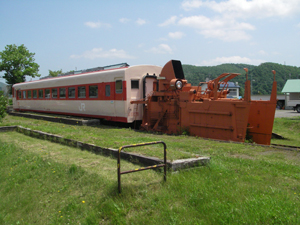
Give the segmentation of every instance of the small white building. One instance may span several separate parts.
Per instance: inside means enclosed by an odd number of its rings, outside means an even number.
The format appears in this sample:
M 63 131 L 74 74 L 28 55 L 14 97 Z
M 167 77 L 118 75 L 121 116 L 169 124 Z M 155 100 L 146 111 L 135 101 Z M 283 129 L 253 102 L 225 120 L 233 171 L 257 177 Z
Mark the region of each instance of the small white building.
M 3 91 L 4 95 L 7 95 L 9 90 L 9 86 L 6 84 L 2 82 L 0 82 L 0 91 Z
M 286 109 L 287 107 L 291 107 L 299 113 L 300 113 L 300 79 L 290 79 L 288 80 L 287 80 L 282 90 L 283 93 L 285 93 L 285 98 L 286 96 L 285 103 Z

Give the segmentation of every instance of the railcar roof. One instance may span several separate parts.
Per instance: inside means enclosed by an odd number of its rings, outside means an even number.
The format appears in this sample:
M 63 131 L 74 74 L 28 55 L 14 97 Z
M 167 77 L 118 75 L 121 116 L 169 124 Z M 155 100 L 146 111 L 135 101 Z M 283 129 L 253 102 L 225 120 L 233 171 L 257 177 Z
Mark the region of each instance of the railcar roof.
M 98 72 L 105 72 L 115 70 L 120 70 L 125 69 L 130 67 L 123 67 L 121 68 L 114 69 L 102 70 L 89 72 L 85 72 L 76 74 L 61 76 L 53 77 L 49 77 L 42 79 L 31 81 L 24 82 L 15 84 L 13 86 L 21 84 L 37 82 L 44 81 L 52 80 L 56 79 L 60 79 L 68 77 L 72 77 L 80 75 L 84 75 L 93 73 Z
M 95 73 L 102 73 L 119 70 L 123 70 L 136 67 L 150 66 L 154 66 L 152 65 L 141 65 L 129 66 L 126 62 L 126 66 L 124 63 L 124 67 L 114 68 L 111 67 L 104 70 L 98 70 L 86 72 L 86 70 L 83 71 L 85 72 L 73 74 L 63 76 L 51 77 L 45 77 L 47 78 L 31 81 L 30 81 L 19 83 L 14 84 L 13 86 L 17 86 L 19 85 L 33 83 L 38 82 L 42 82 L 51 80 L 67 78 L 76 76 L 81 75 L 83 75 Z

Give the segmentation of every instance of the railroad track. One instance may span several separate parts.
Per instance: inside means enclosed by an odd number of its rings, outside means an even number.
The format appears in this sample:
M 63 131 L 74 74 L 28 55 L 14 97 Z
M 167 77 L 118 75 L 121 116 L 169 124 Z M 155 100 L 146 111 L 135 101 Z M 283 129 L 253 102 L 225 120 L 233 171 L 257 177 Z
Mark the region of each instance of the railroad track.
M 300 151 L 300 147 L 298 146 L 283 145 L 279 144 L 270 144 L 270 146 L 282 149 L 291 150 L 296 151 Z

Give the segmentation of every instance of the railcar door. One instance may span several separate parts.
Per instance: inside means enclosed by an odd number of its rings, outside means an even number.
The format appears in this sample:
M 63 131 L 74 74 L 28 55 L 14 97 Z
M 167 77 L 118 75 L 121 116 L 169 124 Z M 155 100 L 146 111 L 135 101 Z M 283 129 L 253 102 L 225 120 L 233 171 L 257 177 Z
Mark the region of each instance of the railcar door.
M 157 77 L 154 73 L 154 75 L 150 75 L 148 74 L 144 76 L 143 81 L 143 98 L 146 99 L 148 98 L 148 94 L 149 95 L 155 90 L 153 89 L 157 90 L 157 86 L 155 85 L 157 85 L 156 80 L 157 82 Z
M 122 117 L 123 119 L 125 116 L 125 101 L 126 103 L 124 96 L 126 96 L 126 90 L 125 83 L 122 78 L 115 78 L 115 91 L 114 96 L 115 94 L 114 101 L 114 110 L 115 120 L 118 121 L 122 121 Z

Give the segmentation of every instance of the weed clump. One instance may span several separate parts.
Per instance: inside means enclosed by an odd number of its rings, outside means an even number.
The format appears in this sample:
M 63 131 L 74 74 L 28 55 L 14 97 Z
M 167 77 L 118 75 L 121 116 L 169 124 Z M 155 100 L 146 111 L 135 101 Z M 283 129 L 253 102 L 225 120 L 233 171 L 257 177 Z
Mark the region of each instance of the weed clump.
M 78 169 L 76 165 L 74 164 L 72 164 L 69 169 L 69 173 L 71 174 L 75 174 L 76 173 Z

